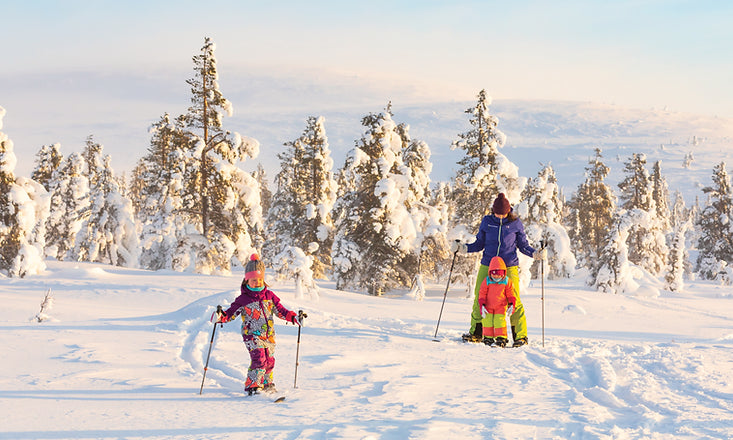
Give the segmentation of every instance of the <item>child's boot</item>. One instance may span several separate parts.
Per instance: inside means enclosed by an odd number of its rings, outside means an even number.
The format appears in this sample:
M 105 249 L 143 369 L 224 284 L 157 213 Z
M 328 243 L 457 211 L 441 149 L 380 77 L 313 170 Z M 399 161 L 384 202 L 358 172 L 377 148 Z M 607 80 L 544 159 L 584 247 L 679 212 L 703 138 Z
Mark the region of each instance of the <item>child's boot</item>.
M 493 338 L 489 337 L 483 337 L 483 343 L 488 346 L 491 346 L 495 342 Z
M 507 343 L 507 339 L 502 337 L 497 337 L 496 340 L 495 345 L 499 347 L 503 348 L 505 347 Z

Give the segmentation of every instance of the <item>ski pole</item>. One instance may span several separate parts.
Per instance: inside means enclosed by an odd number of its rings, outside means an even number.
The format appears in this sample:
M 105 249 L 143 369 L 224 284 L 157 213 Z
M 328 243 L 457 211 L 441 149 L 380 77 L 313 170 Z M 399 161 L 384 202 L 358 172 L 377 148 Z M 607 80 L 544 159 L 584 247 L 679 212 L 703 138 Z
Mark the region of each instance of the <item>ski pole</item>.
M 544 282 L 544 255 L 542 255 L 541 264 L 541 291 L 542 313 L 542 343 L 543 349 L 545 346 L 545 315 Z M 544 251 L 546 244 L 542 239 L 540 242 L 540 251 Z
M 303 319 L 307 317 L 307 313 L 306 315 L 301 308 L 298 313 L 298 320 L 300 324 L 298 327 L 298 331 L 296 349 L 296 360 L 295 365 L 294 384 L 294 388 L 297 388 L 297 373 L 299 362 L 299 348 L 301 336 L 301 330 L 303 322 Z
M 439 326 L 443 311 L 451 279 L 452 273 L 458 250 L 456 250 L 453 255 L 453 256 L 449 272 L 448 279 L 446 286 L 438 320 L 437 323 L 433 341 L 438 342 L 437 337 Z
M 209 347 L 205 365 L 204 370 L 200 391 L 200 396 L 203 390 L 206 373 L 208 369 L 209 360 L 213 345 L 217 324 L 218 322 L 223 328 L 223 323 L 220 322 L 217 317 L 217 322 L 215 322 L 213 328 Z M 216 312 L 217 316 L 219 316 L 223 313 L 222 306 L 218 304 Z

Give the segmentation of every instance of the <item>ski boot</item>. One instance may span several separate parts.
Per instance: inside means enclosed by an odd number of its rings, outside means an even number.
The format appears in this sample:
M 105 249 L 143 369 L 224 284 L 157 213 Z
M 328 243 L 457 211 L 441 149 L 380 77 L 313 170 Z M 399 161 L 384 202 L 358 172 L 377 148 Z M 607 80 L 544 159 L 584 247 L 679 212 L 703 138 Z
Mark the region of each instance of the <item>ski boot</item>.
M 260 394 L 260 388 L 256 387 L 252 388 L 246 389 L 246 391 L 249 397 L 250 396 Z
M 493 338 L 488 337 L 484 337 L 483 339 L 483 343 L 488 346 L 492 346 L 494 343 L 495 342 Z
M 502 337 L 497 337 L 495 342 L 495 346 L 502 348 L 506 347 L 507 341 L 507 339 Z
M 520 346 L 528 345 L 528 338 L 526 337 L 522 337 L 524 338 L 515 339 L 513 344 L 512 346 L 516 348 L 517 347 L 522 347 Z

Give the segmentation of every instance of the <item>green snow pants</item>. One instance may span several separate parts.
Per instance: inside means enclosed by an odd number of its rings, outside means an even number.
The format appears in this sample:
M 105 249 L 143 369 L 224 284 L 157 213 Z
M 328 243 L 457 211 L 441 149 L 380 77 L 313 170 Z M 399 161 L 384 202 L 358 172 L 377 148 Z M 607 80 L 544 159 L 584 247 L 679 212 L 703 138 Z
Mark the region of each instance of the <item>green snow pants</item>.
M 511 266 L 507 268 L 507 276 L 511 279 L 516 300 L 514 311 L 510 317 L 511 328 L 514 341 L 527 337 L 527 327 L 524 308 L 522 304 L 519 292 L 519 279 L 517 266 Z M 473 307 L 471 315 L 470 334 L 476 334 L 476 324 L 482 323 L 482 318 L 478 299 L 479 291 L 482 283 L 488 275 L 489 266 L 480 265 L 475 286 Z

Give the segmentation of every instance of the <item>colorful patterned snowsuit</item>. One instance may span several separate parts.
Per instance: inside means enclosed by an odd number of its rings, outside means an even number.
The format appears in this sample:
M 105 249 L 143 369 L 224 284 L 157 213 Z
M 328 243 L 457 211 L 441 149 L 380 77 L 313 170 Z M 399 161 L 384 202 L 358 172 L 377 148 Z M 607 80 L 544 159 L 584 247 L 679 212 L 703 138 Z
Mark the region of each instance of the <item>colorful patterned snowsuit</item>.
M 508 304 L 514 306 L 517 302 L 511 280 L 505 275 L 501 280 L 497 281 L 492 280 L 490 276 L 487 276 L 481 285 L 479 292 L 478 299 L 479 306 L 485 308 L 486 312 L 482 319 L 482 324 L 483 336 L 492 338 L 501 337 L 507 339 L 507 334 L 506 321 L 505 316 Z M 489 266 L 489 272 L 492 270 L 503 270 L 506 275 L 506 265 L 500 257 L 493 257 Z
M 224 313 L 228 320 L 237 315 L 242 315 L 242 321 L 241 333 L 246 347 L 249 352 L 251 360 L 245 384 L 245 391 L 266 386 L 273 385 L 273 380 L 275 337 L 273 317 L 277 316 L 291 323 L 296 316 L 295 312 L 290 311 L 280 304 L 280 300 L 273 292 L 266 288 L 260 292 L 252 291 L 244 283 L 241 287 L 241 293 Z

